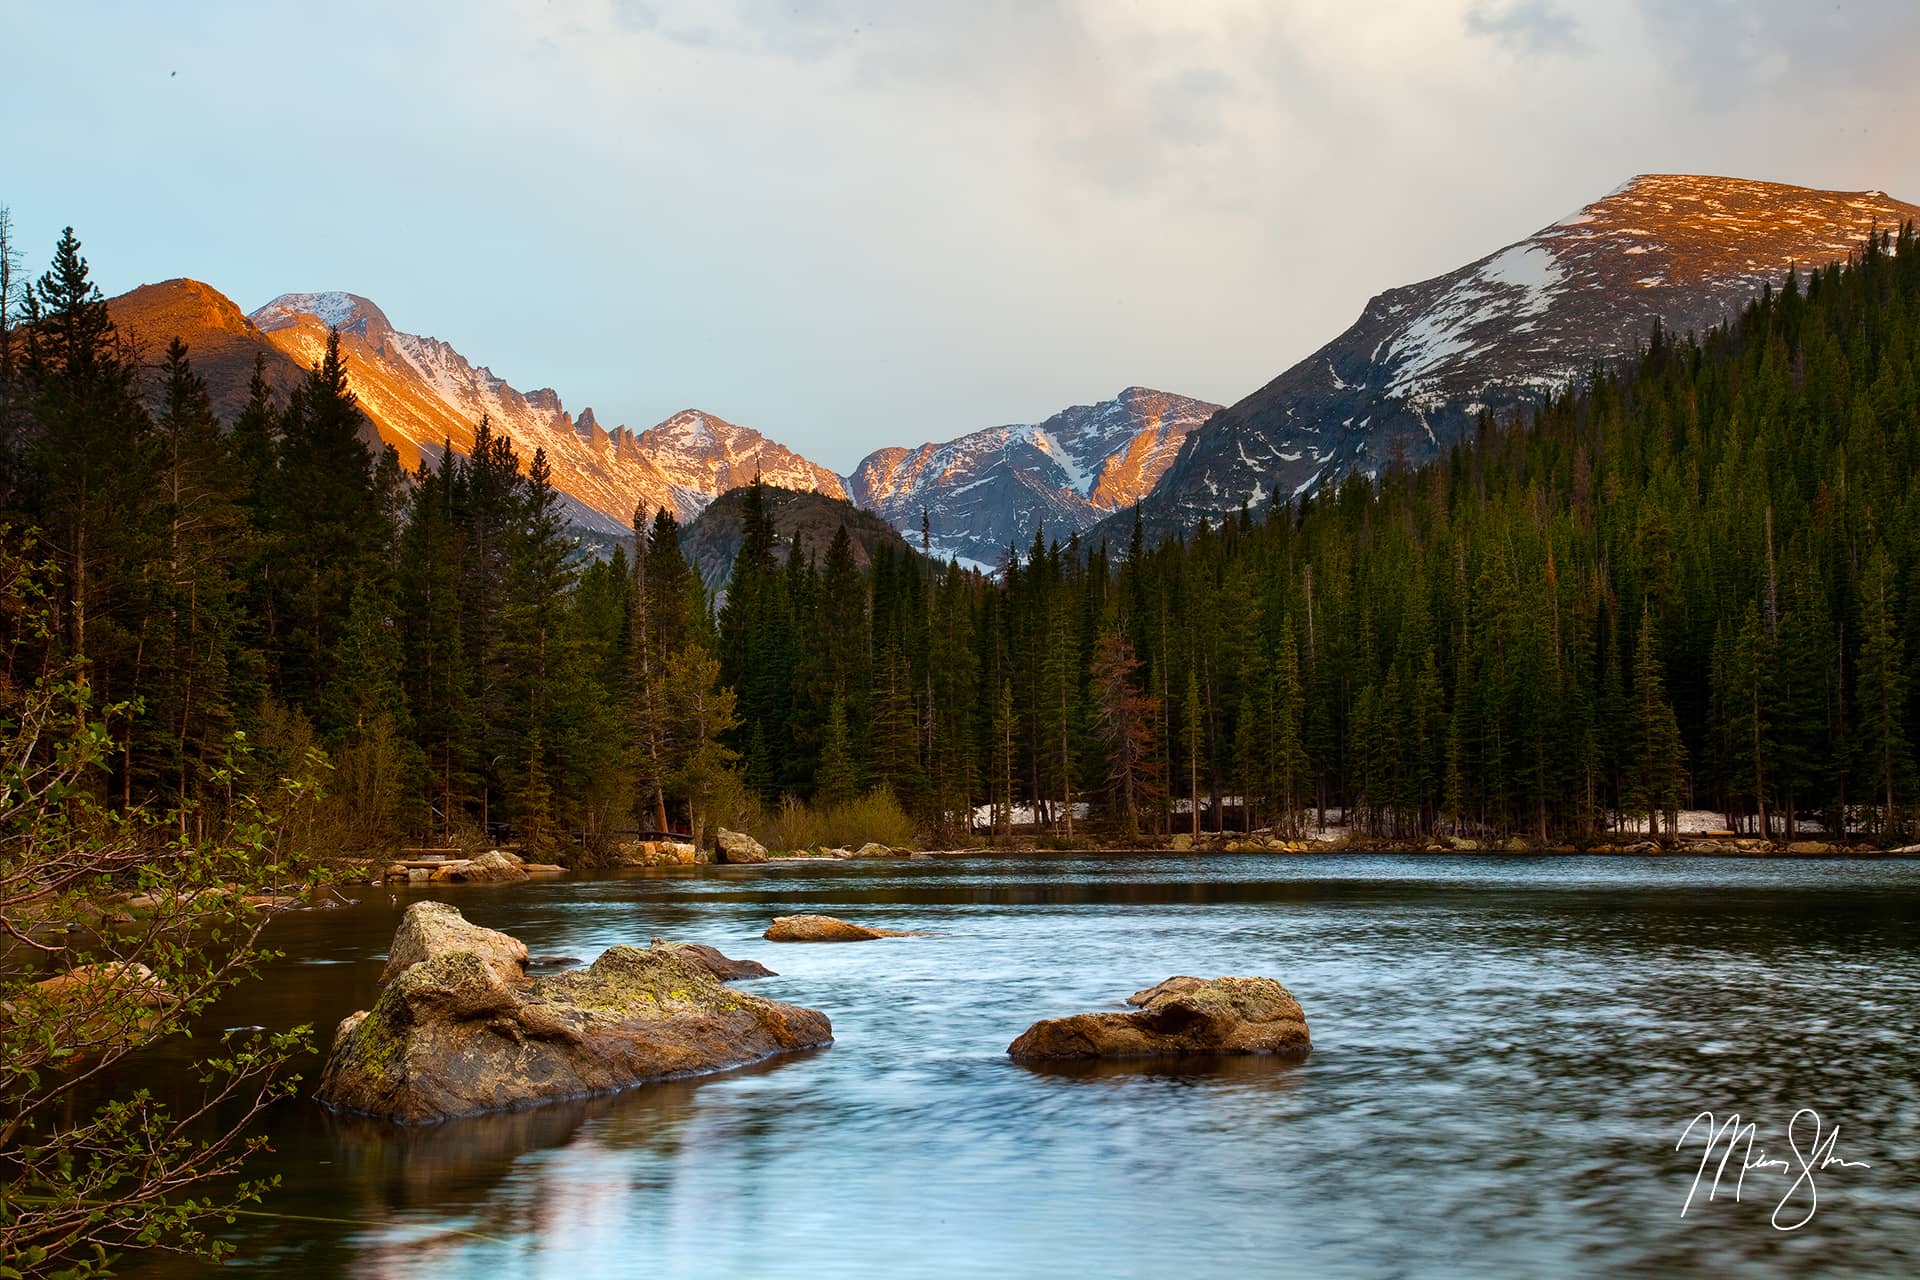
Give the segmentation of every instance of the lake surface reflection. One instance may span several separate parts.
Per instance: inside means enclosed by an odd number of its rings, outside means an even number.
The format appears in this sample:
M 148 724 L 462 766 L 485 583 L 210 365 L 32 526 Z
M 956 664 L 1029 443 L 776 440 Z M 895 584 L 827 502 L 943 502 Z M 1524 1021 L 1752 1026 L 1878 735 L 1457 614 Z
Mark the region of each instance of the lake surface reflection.
M 591 957 L 607 945 L 663 937 L 710 943 L 779 970 L 750 990 L 827 1011 L 838 1039 L 833 1048 L 716 1077 L 413 1131 L 326 1113 L 304 1098 L 271 1114 L 275 1152 L 261 1163 L 286 1179 L 266 1209 L 341 1221 L 242 1220 L 238 1265 L 290 1277 L 993 1275 L 1920 1275 L 1920 863 L 1555 858 L 1054 856 L 704 869 L 436 893 L 475 921 L 514 932 L 535 952 Z M 1035 1018 L 1103 1007 L 1172 974 L 1269 974 L 1288 984 L 1306 1009 L 1316 1049 L 1308 1062 L 1040 1073 L 1009 1062 L 1004 1047 Z M 357 908 L 282 916 L 272 934 L 285 959 L 220 1011 L 220 1024 L 332 1024 L 368 1002 L 406 895 L 364 888 Z M 1818 1213 L 1791 1234 L 1768 1223 L 1792 1178 L 1763 1169 L 1680 1217 L 1701 1152 L 1674 1146 L 1697 1111 L 1756 1119 L 1769 1156 L 1787 1156 L 1787 1121 L 1802 1106 L 1841 1126 L 1837 1153 L 1872 1166 L 1818 1173 Z M 807 910 L 935 935 L 844 945 L 770 945 L 758 937 L 771 916 Z M 156 1259 L 134 1274 L 195 1275 L 195 1264 Z

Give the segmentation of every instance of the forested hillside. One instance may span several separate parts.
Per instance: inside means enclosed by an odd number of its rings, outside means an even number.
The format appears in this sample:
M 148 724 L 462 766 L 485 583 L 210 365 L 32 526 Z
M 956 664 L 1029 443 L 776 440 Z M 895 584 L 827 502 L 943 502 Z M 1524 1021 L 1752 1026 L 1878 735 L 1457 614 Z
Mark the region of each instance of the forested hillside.
M 1648 812 L 1663 829 L 1688 805 L 1788 832 L 1811 819 L 1887 837 L 1912 825 L 1920 628 L 1920 260 L 1910 231 L 1881 238 L 1850 266 L 1784 279 L 1729 329 L 1697 340 L 1656 332 L 1636 365 L 1477 432 L 1426 468 L 1400 466 L 1155 546 L 1062 546 L 1039 535 L 992 579 L 951 565 L 936 572 L 883 540 L 863 569 L 842 536 L 826 547 L 780 543 L 757 485 L 741 496 L 742 541 L 724 608 L 717 611 L 684 557 L 672 515 L 639 513 L 640 537 L 609 562 L 584 559 L 564 532 L 543 454 L 522 469 L 514 442 L 477 423 L 473 456 L 410 473 L 368 450 L 336 343 L 286 398 L 260 380 L 234 428 L 221 431 L 184 346 L 140 361 L 117 334 L 70 233 L 43 278 L 10 296 L 0 343 L 0 480 L 9 542 L 48 562 L 57 633 L 9 635 L 14 666 L 81 658 L 98 717 L 120 746 L 105 787 L 117 804 L 193 802 L 217 790 L 237 734 L 272 761 L 323 748 L 332 760 L 332 839 L 358 850 L 504 823 L 531 845 L 601 844 L 628 828 L 749 822 L 787 797 L 836 804 L 885 788 L 933 839 L 960 839 L 979 805 L 1001 833 L 1029 805 L 1061 835 L 1123 837 L 1186 826 L 1197 795 L 1202 825 L 1298 825 L 1333 807 L 1382 837 L 1455 832 L 1575 840 Z

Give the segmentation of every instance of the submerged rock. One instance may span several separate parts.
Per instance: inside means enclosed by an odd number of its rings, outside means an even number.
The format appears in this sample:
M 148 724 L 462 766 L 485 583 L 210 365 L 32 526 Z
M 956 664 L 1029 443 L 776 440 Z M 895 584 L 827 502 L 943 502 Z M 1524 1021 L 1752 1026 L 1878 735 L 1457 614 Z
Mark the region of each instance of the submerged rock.
M 371 1010 L 353 1014 L 341 1022 L 315 1096 L 325 1106 L 416 1124 L 558 1099 L 615 1091 L 649 1081 L 714 1071 L 831 1042 L 831 1024 L 823 1013 L 736 992 L 674 946 L 612 947 L 587 968 L 529 980 L 509 978 L 500 964 L 471 949 L 437 950 L 394 975 Z
M 651 941 L 655 949 L 666 949 L 704 968 L 715 977 L 723 981 L 778 976 L 775 972 L 757 961 L 728 958 L 715 948 L 704 944 L 670 942 L 656 937 Z
M 0 1002 L 0 1014 L 37 1025 L 54 1024 L 58 1036 L 73 1053 L 75 1061 L 86 1060 L 104 1045 L 125 1043 L 127 1037 L 151 1029 L 175 999 L 162 980 L 144 963 L 118 960 L 82 965 L 26 986 L 13 1000 Z
M 1296 1058 L 1306 1058 L 1312 1046 L 1303 1012 L 1291 993 L 1279 982 L 1263 977 L 1224 977 L 1208 980 L 1174 977 L 1131 998 L 1144 1006 L 1135 1012 L 1082 1014 L 1037 1022 L 1011 1044 L 1008 1053 L 1016 1059 L 1045 1060 L 1141 1057 L 1202 1054 L 1268 1054 Z
M 867 927 L 830 917 L 814 915 L 800 915 L 776 918 L 762 936 L 771 942 L 850 942 L 892 937 L 919 936 L 910 932 Z
M 717 861 L 728 864 L 751 864 L 768 862 L 769 855 L 765 847 L 749 835 L 723 828 L 716 830 Z
M 53 1003 L 120 1000 L 151 1006 L 164 1005 L 171 998 L 165 986 L 149 967 L 143 963 L 115 960 L 78 966 L 57 975 L 32 983 L 28 989 L 38 997 Z

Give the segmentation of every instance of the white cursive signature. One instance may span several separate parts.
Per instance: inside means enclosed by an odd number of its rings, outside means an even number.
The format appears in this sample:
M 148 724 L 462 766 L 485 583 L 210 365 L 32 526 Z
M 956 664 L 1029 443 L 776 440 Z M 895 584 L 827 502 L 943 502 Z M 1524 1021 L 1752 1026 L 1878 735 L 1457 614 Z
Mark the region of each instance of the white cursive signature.
M 1794 1231 L 1811 1221 L 1819 1205 L 1814 1174 L 1830 1167 L 1865 1169 L 1872 1167 L 1864 1162 L 1844 1159 L 1834 1152 L 1840 1134 L 1837 1124 L 1823 1134 L 1821 1117 L 1812 1107 L 1796 1111 L 1787 1127 L 1787 1140 L 1794 1160 L 1768 1156 L 1764 1148 L 1755 1147 L 1757 1123 L 1743 1122 L 1737 1113 L 1718 1123 L 1712 1111 L 1702 1111 L 1689 1122 L 1674 1149 L 1680 1151 L 1698 1128 L 1703 1139 L 1700 1163 L 1681 1214 L 1684 1219 L 1713 1164 L 1707 1200 L 1714 1201 L 1738 1149 L 1739 1153 L 1733 1199 L 1739 1202 L 1749 1170 L 1792 1175 L 1796 1164 L 1799 1171 L 1771 1215 L 1771 1224 L 1780 1231 Z M 1797 1219 L 1784 1221 L 1796 1204 L 1805 1208 Z M 1811 1134 L 1800 1132 L 1805 1124 L 1811 1124 Z M 1808 1143 L 1803 1151 L 1801 1141 L 1804 1136 Z

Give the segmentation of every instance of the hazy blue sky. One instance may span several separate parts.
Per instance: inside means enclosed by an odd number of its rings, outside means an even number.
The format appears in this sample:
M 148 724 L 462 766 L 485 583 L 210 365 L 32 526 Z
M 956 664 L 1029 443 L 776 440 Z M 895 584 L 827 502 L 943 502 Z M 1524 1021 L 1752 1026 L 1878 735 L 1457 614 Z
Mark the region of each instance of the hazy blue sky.
M 108 292 L 179 274 L 206 279 L 250 310 L 280 292 L 343 288 L 373 297 L 399 328 L 439 336 L 521 388 L 555 385 L 571 407 L 640 428 L 690 405 L 757 427 L 839 470 L 881 444 L 913 444 L 1102 398 L 1133 382 L 1231 402 L 1347 326 L 1372 292 L 1450 269 L 1558 219 L 1640 171 L 1708 172 L 1920 197 L 1920 5 L 1911 0 L 1488 0 L 1265 3 L 1000 0 L 865 4 L 810 0 L 477 0 L 464 3 L 160 4 L 0 1 L 0 203 L 9 204 L 37 272 L 61 225 L 74 223 Z

